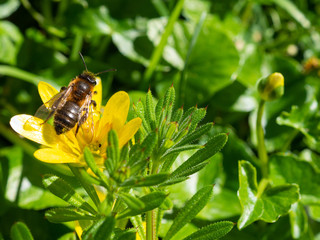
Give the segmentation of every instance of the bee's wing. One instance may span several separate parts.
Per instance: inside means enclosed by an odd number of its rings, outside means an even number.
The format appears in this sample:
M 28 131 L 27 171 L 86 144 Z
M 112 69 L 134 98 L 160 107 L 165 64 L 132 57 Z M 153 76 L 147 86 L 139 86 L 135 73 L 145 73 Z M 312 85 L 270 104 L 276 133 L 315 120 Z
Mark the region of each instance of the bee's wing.
M 36 117 L 43 119 L 45 122 L 49 120 L 49 118 L 53 116 L 57 109 L 61 108 L 65 103 L 67 99 L 71 92 L 72 88 L 73 87 L 69 87 L 62 90 L 54 96 L 48 101 L 38 108 L 38 109 L 35 114 L 35 118 Z
M 78 131 L 80 126 L 85 135 L 86 134 L 91 134 L 91 136 L 93 136 L 94 130 L 94 122 L 93 115 L 94 111 L 92 101 L 92 95 L 87 95 L 87 96 L 84 103 L 80 109 L 79 114 L 79 120 L 77 126 L 75 135 Z

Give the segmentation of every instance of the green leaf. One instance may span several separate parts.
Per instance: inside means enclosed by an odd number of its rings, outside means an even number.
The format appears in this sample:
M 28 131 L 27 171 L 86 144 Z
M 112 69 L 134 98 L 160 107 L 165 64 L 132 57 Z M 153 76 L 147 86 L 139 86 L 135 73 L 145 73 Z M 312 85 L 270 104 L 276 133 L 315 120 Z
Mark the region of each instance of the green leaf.
M 268 189 L 266 180 L 262 180 L 258 189 L 257 181 L 256 170 L 248 161 L 239 161 L 239 179 L 240 185 L 238 194 L 243 210 L 242 214 L 238 222 L 238 227 L 240 230 L 257 220 L 262 220 L 266 222 L 274 222 L 281 216 L 288 213 L 292 205 L 299 200 L 299 189 L 297 185 L 293 184 L 285 184 L 269 188 Z
M 309 149 L 305 149 L 301 151 L 299 157 L 300 159 L 305 161 L 309 163 L 314 169 L 317 173 L 320 173 L 320 156 L 313 151 Z
M 83 169 L 77 167 L 73 167 L 69 166 L 69 167 L 77 179 L 83 187 L 90 197 L 96 206 L 98 208 L 100 205 L 100 200 L 97 194 L 97 192 L 93 185 L 87 180 L 88 173 Z
M 307 233 L 308 227 L 308 217 L 305 210 L 303 205 L 299 202 L 292 205 L 291 210 L 289 213 L 291 228 L 291 234 L 294 239 L 298 239 L 302 237 L 303 237 L 303 235 Z
M 152 152 L 156 145 L 158 136 L 157 132 L 150 132 L 144 140 L 141 145 L 135 145 L 131 150 L 129 156 L 130 154 L 130 159 L 128 163 L 128 164 L 132 169 L 132 173 L 134 173 L 142 169 L 142 168 L 147 162 L 147 158 L 149 158 L 150 157 Z
M 111 235 L 113 231 L 115 225 L 115 221 L 114 217 L 110 216 L 109 216 L 104 219 L 102 219 L 98 221 L 86 231 L 81 235 L 82 240 L 96 239 L 99 240 L 101 239 L 106 240 L 111 239 Z
M 67 202 L 73 206 L 84 209 L 84 210 L 94 214 L 96 211 L 86 202 L 84 200 L 69 184 L 57 176 L 50 174 L 45 174 L 43 178 L 43 183 L 46 188 L 55 195 Z
M 172 121 L 176 122 L 180 122 L 183 115 L 183 107 L 179 107 L 181 108 L 176 109 L 172 117 Z
M 17 10 L 20 5 L 20 1 L 16 0 L 5 0 L 7 1 L 2 1 L 2 3 L 0 5 L 0 19 L 5 18 L 9 16 Z
M 206 112 L 206 108 L 199 108 L 201 109 L 197 109 L 193 112 L 192 117 L 191 126 L 190 124 L 189 130 L 190 132 L 194 131 L 198 124 L 205 116 L 207 111 Z
M 143 224 L 141 215 L 137 215 L 137 216 L 130 217 L 130 220 L 135 228 L 136 230 L 137 228 L 137 233 L 138 233 L 141 240 L 145 240 L 146 239 L 146 235 L 145 230 Z
M 147 176 L 134 176 L 124 181 L 120 186 L 123 187 L 135 187 L 152 186 L 157 185 L 163 182 L 168 178 L 168 174 L 164 173 L 158 173 L 160 174 L 155 174 Z
M 239 62 L 239 55 L 231 39 L 222 31 L 215 27 L 215 22 L 211 21 L 210 18 L 206 18 L 203 26 L 196 43 L 190 56 L 189 63 L 186 70 L 186 92 L 184 101 L 188 107 L 196 102 L 200 104 L 208 100 L 215 93 L 233 82 L 232 75 L 237 69 Z
M 159 207 L 161 210 L 169 210 L 173 208 L 173 203 L 169 197 L 167 197 Z
M 112 174 L 115 169 L 117 168 L 120 158 L 120 154 L 119 143 L 117 134 L 115 130 L 111 129 L 108 134 L 108 141 L 107 154 L 108 158 L 106 162 L 105 160 L 106 169 L 107 168 L 109 173 Z
M 209 221 L 213 221 L 234 217 L 236 217 L 240 215 L 242 211 L 239 200 L 235 191 L 227 189 L 228 188 L 223 188 L 222 190 L 217 193 L 214 193 L 214 197 L 210 199 L 210 200 L 204 208 L 199 214 L 198 217 L 201 219 L 206 219 Z
M 95 159 L 93 155 L 87 146 L 86 148 L 85 146 L 84 151 L 84 158 L 86 162 L 91 169 L 95 175 L 99 177 L 106 188 L 109 189 L 108 179 L 107 178 L 104 174 L 104 173 L 100 171 L 100 169 L 97 165 Z M 113 169 L 108 169 L 111 170 Z M 108 166 L 107 164 L 106 166 Z
M 217 239 L 222 237 L 232 230 L 234 223 L 227 221 L 221 221 L 204 227 L 192 234 L 185 238 L 183 239 L 186 240 L 212 240 Z
M 145 206 L 144 202 L 128 193 L 119 193 L 120 198 L 125 202 L 128 207 L 129 208 L 133 210 L 140 210 L 144 208 L 145 208 Z
M 320 205 L 311 205 L 313 206 L 309 206 L 309 210 L 308 212 L 311 218 L 316 221 L 320 222 Z
M 156 105 L 155 112 L 156 122 L 156 126 L 159 126 L 160 125 L 160 121 L 161 115 L 164 110 L 163 106 L 164 102 L 164 97 L 163 97 L 159 99 Z
M 0 156 L 5 155 L 8 159 L 8 169 L 1 169 L 1 164 L 0 167 L 0 176 L 2 175 L 1 172 L 3 172 L 7 171 L 7 179 L 2 179 L 3 183 L 1 183 L 1 187 L 5 192 L 5 198 L 11 202 L 13 202 L 20 198 L 22 196 L 18 196 L 18 191 L 13 192 L 12 189 L 19 189 L 19 185 L 22 177 L 23 165 L 23 152 L 21 148 L 16 146 L 13 147 L 1 149 Z
M 208 123 L 201 126 L 197 129 L 191 133 L 189 133 L 181 139 L 178 143 L 173 146 L 173 148 L 175 147 L 182 146 L 186 144 L 189 144 L 197 140 L 203 135 L 207 133 L 212 129 L 213 125 L 213 123 Z
M 146 103 L 145 110 L 146 108 L 145 115 L 146 119 L 148 124 L 150 125 L 152 131 L 153 130 L 156 128 L 156 119 L 154 103 L 152 94 L 150 88 L 146 96 Z
M 218 134 L 211 139 L 206 143 L 205 148 L 199 150 L 180 166 L 171 174 L 173 178 L 173 176 L 181 176 L 179 175 L 190 168 L 203 162 L 214 155 L 221 150 L 226 143 L 228 138 L 228 135 L 224 133 L 221 134 Z
M 14 224 L 11 229 L 11 233 L 10 235 L 12 240 L 33 240 L 33 237 L 30 231 L 27 226 L 27 225 L 22 222 L 18 222 Z
M 292 106 L 290 112 L 282 112 L 280 116 L 277 118 L 277 122 L 279 125 L 283 125 L 291 127 L 298 130 L 308 138 L 312 139 L 314 142 L 319 140 L 320 131 L 318 125 L 320 118 L 317 113 L 318 105 L 317 100 L 313 99 L 307 102 L 301 107 L 296 106 Z
M 167 122 L 169 122 L 171 121 L 171 117 L 174 104 L 175 100 L 175 90 L 172 84 L 167 91 L 164 97 L 164 111 L 163 113 L 166 118 Z
M 136 240 L 136 229 L 129 229 L 123 230 L 116 228 L 114 230 L 114 237 L 113 235 L 112 240 Z M 144 240 L 144 238 L 141 238 L 141 240 Z
M 168 180 L 169 182 L 171 179 L 184 178 L 182 177 L 187 177 L 199 171 L 203 168 L 209 163 L 207 162 L 203 162 L 196 165 L 192 166 L 181 172 L 177 173 L 174 171 L 170 176 Z M 166 183 L 167 182 L 163 183 L 166 184 Z
M 2 50 L 0 53 L 0 62 L 11 64 L 15 64 L 18 52 L 23 39 L 23 38 L 17 26 L 8 21 L 0 21 L 0 45 L 2 46 Z M 1 16 L 3 11 L 1 11 L 2 9 L 0 4 L 0 18 Z
M 186 176 L 182 177 L 178 177 L 170 178 L 168 180 L 158 186 L 164 187 L 162 186 L 167 186 L 176 184 L 187 180 L 188 179 L 190 179 Z
M 139 198 L 145 205 L 146 206 L 142 209 L 138 210 L 133 210 L 128 208 L 118 214 L 117 219 L 120 219 L 125 217 L 134 216 L 154 209 L 160 206 L 167 196 L 165 193 L 157 191 L 150 193 Z
M 183 152 L 183 151 L 194 150 L 200 149 L 204 147 L 203 145 L 184 145 L 186 146 L 177 147 L 173 147 L 168 149 L 162 156 L 162 158 L 164 158 L 172 154 Z
M 141 118 L 142 122 L 142 126 L 144 133 L 145 131 L 150 132 L 151 130 L 149 124 L 148 125 L 147 121 L 145 117 L 145 114 L 144 105 L 140 99 L 135 106 L 135 104 L 133 104 L 133 108 L 136 115 Z
M 98 217 L 92 216 L 89 212 L 81 210 L 82 209 L 73 208 L 69 207 L 71 208 L 54 208 L 46 211 L 45 216 L 50 222 L 57 223 L 72 221 L 81 220 L 94 220 Z
M 300 161 L 296 156 L 292 155 L 285 155 L 287 156 L 279 155 L 273 155 L 270 159 L 270 177 L 275 184 L 278 185 L 287 183 L 291 183 L 298 184 L 299 186 L 301 197 L 301 202 L 306 205 L 313 204 L 320 204 L 320 176 L 309 163 L 304 161 Z
M 172 225 L 163 239 L 168 240 L 172 238 L 180 229 L 194 218 L 201 210 L 206 204 L 208 201 L 212 193 L 212 186 L 208 186 L 199 190 L 185 205 L 179 212 L 177 216 L 175 218 Z

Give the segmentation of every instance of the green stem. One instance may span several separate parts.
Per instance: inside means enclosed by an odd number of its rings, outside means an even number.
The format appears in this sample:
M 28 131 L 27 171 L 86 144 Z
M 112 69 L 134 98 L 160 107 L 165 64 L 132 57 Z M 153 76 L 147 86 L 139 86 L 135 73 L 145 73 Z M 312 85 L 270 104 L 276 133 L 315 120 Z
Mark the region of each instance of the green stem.
M 141 215 L 138 215 L 131 217 L 130 220 L 135 228 L 136 228 L 138 233 L 141 240 L 146 240 L 145 231 L 144 229 L 142 220 Z
M 26 9 L 39 24 L 42 25 L 44 24 L 45 18 L 33 8 L 28 0 L 21 0 L 22 5 L 23 5 Z
M 75 35 L 75 37 L 73 45 L 70 56 L 70 59 L 73 60 L 77 59 L 79 56 L 79 51 L 81 51 L 83 41 L 83 37 L 82 33 L 78 32 Z
M 265 102 L 265 101 L 261 99 L 259 103 L 257 118 L 256 125 L 257 140 L 258 146 L 258 155 L 261 162 L 261 169 L 263 178 L 267 178 L 268 176 L 268 157 L 265 145 L 264 138 L 264 131 L 262 127 L 262 118 L 264 110 Z
M 146 88 L 153 73 L 160 59 L 167 41 L 173 30 L 175 22 L 176 22 L 179 16 L 183 6 L 184 0 L 179 0 L 174 9 L 169 19 L 164 32 L 162 35 L 160 42 L 153 52 L 151 58 L 149 65 L 144 74 L 144 76 L 141 83 L 140 89 L 144 89 Z
M 11 66 L 5 65 L 0 65 L 0 74 L 3 75 L 13 77 L 33 84 L 37 86 L 39 82 L 40 81 L 44 81 L 57 88 L 58 88 L 58 85 L 53 81 L 31 73 L 25 71 Z
M 146 239 L 149 240 L 156 240 L 156 231 L 155 214 L 155 210 L 151 210 L 153 211 L 148 211 L 146 214 Z
M 296 129 L 295 128 L 289 136 L 287 140 L 283 146 L 280 151 L 283 152 L 287 151 L 289 147 L 291 144 L 291 143 L 298 134 L 299 132 L 300 131 Z

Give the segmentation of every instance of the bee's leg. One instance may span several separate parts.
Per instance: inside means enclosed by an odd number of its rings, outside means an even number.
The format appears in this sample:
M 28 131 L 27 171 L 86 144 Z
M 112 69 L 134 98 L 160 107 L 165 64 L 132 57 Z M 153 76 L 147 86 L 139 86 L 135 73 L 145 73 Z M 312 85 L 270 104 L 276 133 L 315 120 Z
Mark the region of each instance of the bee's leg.
M 54 115 L 55 111 L 51 111 L 44 121 L 40 124 L 40 125 L 44 124 Z
M 67 87 L 63 86 L 62 88 L 61 86 L 60 92 L 61 92 L 67 89 Z
M 78 132 L 81 125 L 87 120 L 89 112 L 87 108 L 86 107 L 85 113 L 80 119 L 78 122 L 75 134 L 76 136 Z
M 91 100 L 90 104 L 94 105 L 92 106 L 95 107 L 97 106 L 97 104 L 95 100 Z

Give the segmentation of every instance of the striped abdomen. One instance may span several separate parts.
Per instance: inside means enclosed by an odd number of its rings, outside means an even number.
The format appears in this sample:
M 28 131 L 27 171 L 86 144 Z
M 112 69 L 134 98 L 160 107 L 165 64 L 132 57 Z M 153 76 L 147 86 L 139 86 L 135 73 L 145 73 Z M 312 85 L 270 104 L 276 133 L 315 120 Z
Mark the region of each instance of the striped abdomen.
M 57 110 L 55 115 L 54 116 L 54 126 L 55 130 L 58 135 L 68 131 L 70 130 L 78 123 L 79 119 L 79 114 L 80 108 L 77 104 L 77 103 L 71 101 L 67 101 L 64 106 L 60 109 Z

